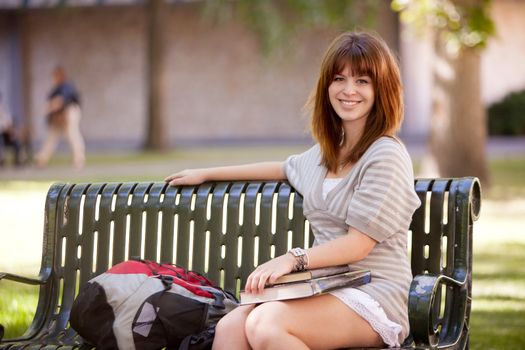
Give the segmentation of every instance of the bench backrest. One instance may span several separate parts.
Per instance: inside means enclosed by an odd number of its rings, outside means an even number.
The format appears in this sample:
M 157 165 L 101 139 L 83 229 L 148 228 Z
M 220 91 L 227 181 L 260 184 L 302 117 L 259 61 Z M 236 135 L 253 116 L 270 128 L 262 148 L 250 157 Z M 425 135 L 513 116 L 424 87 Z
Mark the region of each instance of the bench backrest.
M 202 273 L 228 290 L 236 292 L 240 289 L 249 274 L 257 264 L 284 253 L 293 246 L 309 246 L 312 242 L 312 236 L 302 212 L 302 198 L 285 182 L 221 182 L 178 188 L 169 187 L 162 183 L 55 184 L 49 190 L 46 206 L 42 275 L 52 271 L 53 287 L 41 292 L 52 294 L 40 300 L 39 310 L 50 309 L 51 321 L 58 331 L 67 328 L 70 308 L 80 285 L 114 265 L 134 256 L 156 261 L 171 262 Z M 479 215 L 480 188 L 476 178 L 453 179 L 417 180 L 414 186 L 423 204 L 414 214 L 411 229 L 411 258 L 413 274 L 440 273 L 459 279 L 470 278 L 472 221 Z

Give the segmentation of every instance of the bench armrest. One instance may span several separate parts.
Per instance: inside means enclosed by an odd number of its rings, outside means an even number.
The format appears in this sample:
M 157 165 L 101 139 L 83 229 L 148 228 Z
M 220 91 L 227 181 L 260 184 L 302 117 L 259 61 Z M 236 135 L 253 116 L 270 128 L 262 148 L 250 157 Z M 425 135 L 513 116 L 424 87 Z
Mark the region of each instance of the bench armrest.
M 20 283 L 32 285 L 41 285 L 46 284 L 51 274 L 50 271 L 48 272 L 42 272 L 35 278 L 27 277 L 19 275 L 9 273 L 5 272 L 0 272 L 0 280 L 4 279 L 14 281 Z
M 51 274 L 51 269 L 43 269 L 37 277 L 33 278 L 19 275 L 5 272 L 0 272 L 0 280 L 10 280 L 19 283 L 31 285 L 45 285 L 49 281 Z M 10 341 L 23 341 L 31 338 L 35 331 L 31 329 L 28 334 L 23 335 L 25 336 L 7 339 Z M 0 343 L 3 339 L 4 331 L 4 327 L 0 323 Z M 42 316 L 38 316 L 39 319 Z
M 466 281 L 460 281 L 444 275 L 440 275 L 425 274 L 425 275 L 416 275 L 411 284 L 408 304 L 411 333 L 416 344 L 433 347 L 452 346 L 460 340 L 461 334 L 465 326 L 465 315 L 467 302 L 467 285 Z M 447 305 L 441 305 L 446 302 L 442 297 L 442 284 L 447 287 L 446 292 Z M 443 311 L 444 307 L 444 314 L 440 315 Z

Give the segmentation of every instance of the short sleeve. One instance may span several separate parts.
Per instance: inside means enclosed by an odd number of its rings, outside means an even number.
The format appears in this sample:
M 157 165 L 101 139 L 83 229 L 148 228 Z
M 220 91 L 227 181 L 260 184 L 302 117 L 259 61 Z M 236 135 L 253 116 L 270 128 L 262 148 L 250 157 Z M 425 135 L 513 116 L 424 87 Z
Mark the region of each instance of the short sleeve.
M 284 163 L 283 168 L 286 177 L 288 181 L 299 193 L 304 194 L 305 186 L 305 182 L 309 176 L 307 175 L 312 171 L 312 167 L 317 166 L 319 162 L 319 146 L 317 144 L 303 153 L 296 155 L 292 155 L 287 158 Z
M 285 160 L 283 168 L 286 177 L 291 186 L 292 186 L 300 192 L 298 181 L 299 179 L 297 165 L 297 159 L 298 155 L 291 155 Z
M 359 179 L 349 204 L 347 212 L 346 223 L 377 241 L 382 242 L 397 232 L 408 231 L 412 216 L 416 208 L 421 204 L 415 192 L 412 165 L 408 154 L 399 147 L 391 147 L 391 142 L 389 147 L 384 147 L 373 154 L 362 169 Z

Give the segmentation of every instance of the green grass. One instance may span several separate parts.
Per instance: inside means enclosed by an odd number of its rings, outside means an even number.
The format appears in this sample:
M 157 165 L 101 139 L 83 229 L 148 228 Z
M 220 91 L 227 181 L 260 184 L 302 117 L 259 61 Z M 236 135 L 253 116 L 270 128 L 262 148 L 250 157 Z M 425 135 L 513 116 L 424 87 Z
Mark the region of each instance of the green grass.
M 274 160 L 283 159 L 289 155 L 306 150 L 308 146 L 298 145 L 293 145 L 289 146 L 247 146 L 243 147 L 231 146 L 197 147 L 181 147 L 173 150 L 163 151 L 112 152 L 104 153 L 91 153 L 87 155 L 86 164 L 92 164 L 99 165 L 121 163 L 141 163 L 145 164 L 159 162 L 187 161 L 212 162 L 219 160 L 244 160 L 249 161 L 255 159 L 263 159 Z M 60 154 L 53 157 L 50 161 L 49 166 L 64 165 L 68 165 L 71 161 L 69 156 Z
M 522 349 L 525 343 L 525 278 L 525 237 L 521 243 L 504 243 L 477 246 L 474 253 L 473 288 L 473 303 L 471 317 L 471 350 L 506 349 Z
M 500 309 L 505 303 L 498 303 L 493 310 L 481 311 L 476 311 L 472 312 L 471 327 L 470 350 L 514 350 L 523 349 L 525 342 L 525 336 L 523 331 L 525 328 L 525 317 L 523 316 L 524 310 L 520 310 Z
M 22 285 L 11 281 L 3 281 L 0 282 L 0 322 L 5 328 L 5 337 L 8 338 L 22 335 L 25 331 L 33 319 L 38 299 L 38 287 Z
M 506 200 L 519 197 L 520 198 L 525 198 L 525 157 L 518 157 L 516 158 L 492 160 L 491 159 L 490 164 L 492 183 L 490 190 L 486 193 L 487 197 L 500 200 Z

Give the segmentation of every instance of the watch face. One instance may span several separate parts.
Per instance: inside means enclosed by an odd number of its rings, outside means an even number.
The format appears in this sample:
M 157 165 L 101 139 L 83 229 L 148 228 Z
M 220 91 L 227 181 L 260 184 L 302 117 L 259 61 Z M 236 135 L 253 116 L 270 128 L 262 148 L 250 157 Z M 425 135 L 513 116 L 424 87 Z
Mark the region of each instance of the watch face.
M 291 251 L 293 255 L 297 257 L 305 255 L 305 253 L 302 249 L 298 248 L 293 248 Z

